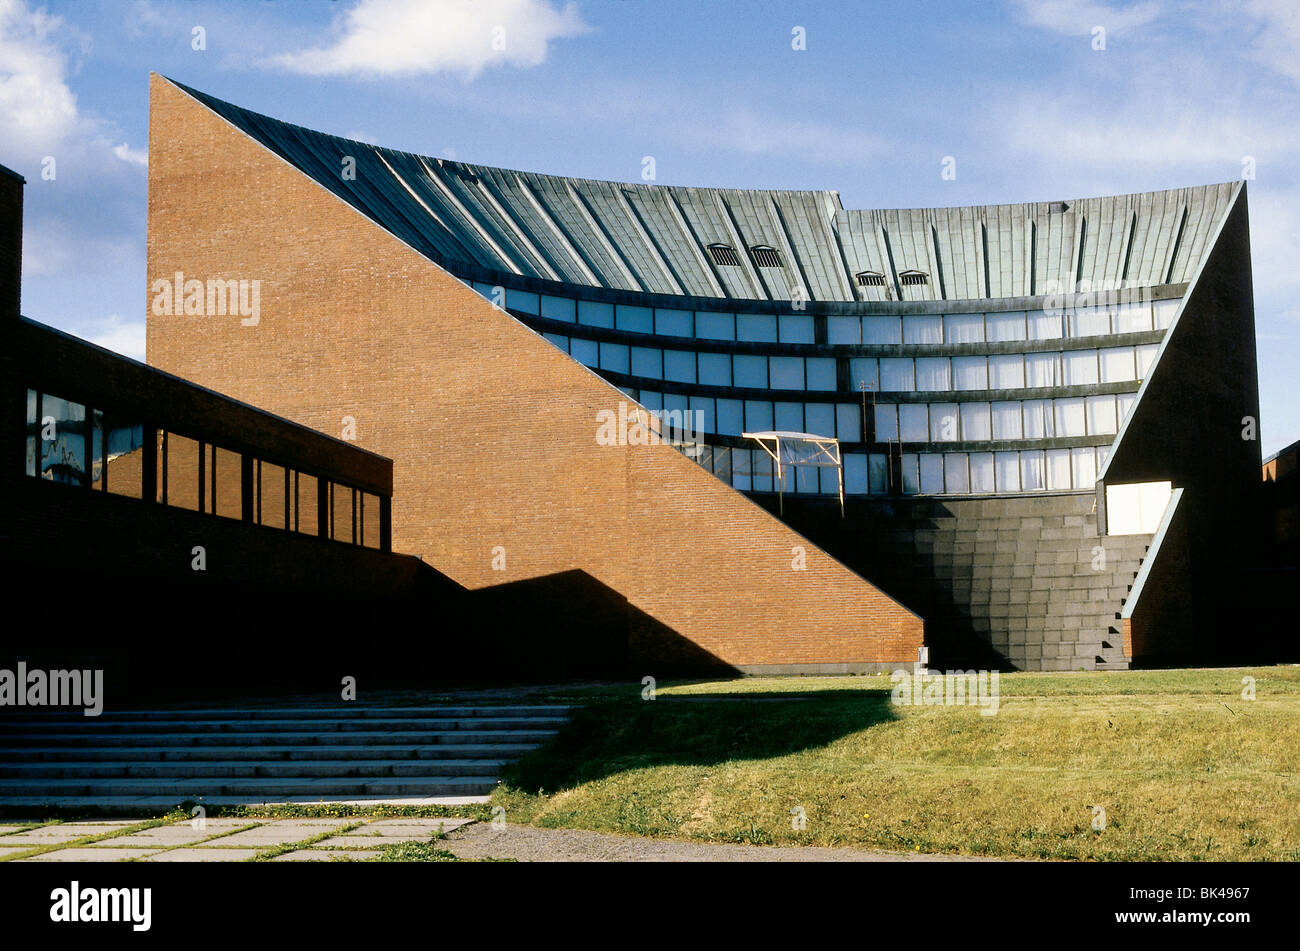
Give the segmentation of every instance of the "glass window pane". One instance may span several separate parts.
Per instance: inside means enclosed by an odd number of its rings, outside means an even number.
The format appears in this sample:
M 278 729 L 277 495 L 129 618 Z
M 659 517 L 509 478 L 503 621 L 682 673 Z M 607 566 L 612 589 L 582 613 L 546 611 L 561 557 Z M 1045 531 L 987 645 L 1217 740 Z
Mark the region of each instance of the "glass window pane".
M 83 405 L 43 393 L 40 410 L 43 418 L 40 423 L 41 443 L 40 477 L 46 480 L 71 485 L 83 486 L 87 477 L 86 411 Z
M 378 549 L 380 545 L 381 513 L 379 496 L 373 494 L 358 492 L 358 517 L 360 541 L 364 547 Z
M 744 432 L 743 408 L 741 401 L 728 399 L 717 399 L 716 404 L 718 434 L 738 436 Z
M 938 316 L 918 315 L 908 315 L 903 317 L 903 342 L 909 344 L 935 344 L 942 343 L 942 317 Z
M 1117 433 L 1117 425 L 1115 400 L 1113 395 L 1087 397 L 1087 419 L 1088 435 L 1111 435 Z
M 285 481 L 286 471 L 283 467 L 263 461 L 260 465 L 260 479 L 258 495 L 258 508 L 255 513 L 258 517 L 259 524 L 266 526 L 282 529 L 286 527 L 286 494 Z M 376 510 L 376 524 L 379 517 Z
M 663 397 L 660 392 L 648 390 L 642 390 L 640 394 L 639 403 L 648 410 L 658 410 L 663 408 Z
M 1020 354 L 1003 354 L 988 356 L 989 387 L 993 389 L 1018 389 L 1025 387 L 1025 379 L 1024 356 Z
M 1022 450 L 1020 454 L 1021 474 L 1021 491 L 1040 491 L 1046 489 L 1046 479 L 1043 452 L 1035 450 Z
M 735 329 L 734 318 L 732 314 L 708 312 L 696 312 L 695 323 L 696 338 L 728 340 L 735 340 Z
M 997 452 L 995 456 L 997 491 L 1002 492 L 1011 492 L 1020 491 L 1020 477 L 1019 452 Z
M 968 402 L 960 404 L 960 411 L 962 426 L 961 438 L 965 441 L 978 441 L 991 439 L 990 404 L 986 402 Z
M 774 429 L 773 422 L 773 402 L 746 400 L 745 405 L 745 429 L 749 432 L 769 431 Z
M 1062 338 L 1062 319 L 1060 311 L 1034 311 L 1028 313 L 1028 335 L 1030 340 L 1041 340 Z
M 648 327 L 625 325 L 625 314 L 618 314 L 617 322 L 615 319 L 614 306 L 608 303 L 579 300 L 577 304 L 577 318 L 579 323 L 589 325 L 609 328 L 617 325 L 620 329 L 648 331 Z
M 915 371 L 916 375 L 916 389 L 922 391 L 945 391 L 951 388 L 949 373 L 949 357 L 922 357 L 916 359 Z
M 902 479 L 902 493 L 907 494 L 916 494 L 920 491 L 918 466 L 919 462 L 917 454 L 904 453 L 901 457 Z
M 107 453 L 106 470 L 107 492 L 133 498 L 142 498 L 145 429 L 141 424 L 108 415 L 107 420 Z
M 879 389 L 880 385 L 877 362 L 876 358 L 851 358 L 849 362 L 850 366 L 850 382 L 855 391 L 861 392 L 865 383 L 867 392 Z
M 895 344 L 902 344 L 902 334 L 900 318 L 891 316 L 870 316 L 862 318 L 862 343 L 874 345 Z
M 961 390 L 975 390 L 988 388 L 988 376 L 985 356 L 953 357 L 953 373 L 954 389 Z
M 681 351 L 665 350 L 663 354 L 664 358 L 664 379 L 681 382 L 695 382 L 696 378 L 695 355 L 694 351 Z
M 804 431 L 804 408 L 802 403 L 784 402 L 777 402 L 774 406 L 774 429 L 783 431 L 800 432 Z
M 1051 400 L 1032 400 L 1023 402 L 1024 438 L 1033 439 L 1048 438 L 1055 434 L 1055 427 Z
M 1149 302 L 1119 304 L 1115 318 L 1116 333 L 1124 333 L 1148 331 L 1152 329 L 1152 314 Z
M 1085 307 L 1077 308 L 1069 314 L 1069 324 L 1071 328 L 1071 336 L 1080 337 L 1110 334 L 1110 317 L 1108 308 L 1104 305 L 1096 305 Z
M 689 311 L 662 309 L 655 308 L 655 333 L 662 335 L 688 337 L 693 337 L 693 312 Z
M 920 486 L 922 494 L 942 494 L 944 490 L 944 477 L 943 456 L 939 454 L 928 454 L 920 454 Z
M 866 454 L 845 454 L 843 461 L 844 489 L 846 494 L 866 494 L 868 490 L 868 467 Z
M 505 302 L 508 309 L 536 316 L 539 312 L 539 294 L 516 290 L 512 288 L 506 288 L 506 295 Z
M 656 348 L 631 347 L 631 375 L 655 379 L 662 379 L 662 351 Z
M 726 386 L 731 385 L 731 358 L 729 354 L 719 353 L 699 352 L 698 357 L 699 382 L 703 384 Z
M 913 362 L 911 358 L 880 358 L 881 390 L 887 392 L 906 392 L 914 390 L 914 373 Z
M 752 490 L 757 491 L 774 491 L 775 464 L 771 457 L 765 450 L 750 450 L 750 460 L 752 476 Z
M 545 318 L 565 321 L 571 323 L 575 321 L 575 302 L 570 299 L 541 295 L 540 300 L 540 316 Z
M 99 490 L 104 490 L 104 413 L 100 410 L 93 410 L 89 421 L 91 436 L 91 447 L 89 473 L 92 489 Z
M 1081 350 L 1079 351 L 1067 351 L 1063 354 L 1064 374 L 1064 385 L 1072 386 L 1094 384 L 1098 382 L 1097 350 Z
M 1045 353 L 1031 353 L 1026 355 L 1026 385 L 1031 388 L 1040 387 L 1055 387 L 1061 385 L 1060 364 L 1060 354 L 1055 351 Z
M 970 458 L 970 475 L 971 491 L 979 493 L 991 493 L 995 491 L 994 474 L 994 458 L 992 453 L 971 453 Z
M 899 405 L 899 422 L 901 439 L 905 442 L 928 442 L 929 425 L 928 420 L 928 408 L 926 404 L 916 403 Z
M 741 341 L 777 342 L 777 320 L 775 315 L 742 315 L 736 316 L 736 327 L 737 339 Z
M 992 439 L 1023 439 L 1021 406 L 1020 401 L 1009 401 L 1005 402 L 993 402 L 992 407 Z
M 1148 345 L 1141 345 L 1136 348 L 1137 370 L 1137 377 L 1140 381 L 1146 378 L 1159 350 L 1159 344 L 1150 344 Z
M 714 413 L 714 399 L 711 397 L 691 396 L 689 400 L 690 416 L 686 422 L 692 436 L 697 437 L 704 433 L 716 433 Z
M 763 356 L 741 354 L 733 355 L 734 385 L 738 387 L 757 388 L 767 388 L 767 358 Z
M 948 315 L 944 317 L 945 343 L 968 343 L 984 341 L 984 319 L 983 314 L 967 314 L 965 315 Z
M 835 407 L 835 429 L 837 438 L 843 442 L 857 442 L 862 441 L 861 423 L 861 407 L 857 404 L 840 404 Z
M 166 491 L 166 503 L 172 506 L 193 511 L 199 511 L 199 442 L 169 431 L 165 438 L 166 459 L 165 463 Z
M 810 344 L 815 343 L 813 317 L 805 315 L 784 315 L 779 317 L 779 337 L 781 343 L 805 343 Z
M 958 416 L 958 404 L 952 403 L 937 403 L 930 406 L 930 441 L 958 441 L 960 437 L 960 430 Z
M 40 436 L 40 430 L 37 405 L 38 399 L 36 390 L 28 389 L 27 394 L 26 425 L 26 466 L 25 471 L 28 476 L 35 476 L 37 471 L 37 449 Z
M 899 436 L 897 407 L 893 404 L 876 404 L 875 409 L 875 440 L 878 442 L 897 441 Z
M 353 530 L 353 490 L 347 486 L 331 483 L 330 487 L 332 503 L 331 528 L 331 537 L 335 540 L 348 543 L 352 543 L 354 539 Z
M 835 405 L 827 403 L 808 403 L 805 408 L 804 431 L 823 436 L 836 436 L 835 415 Z
M 304 473 L 298 472 L 293 474 L 295 484 L 296 502 L 294 509 L 294 529 L 304 535 L 316 536 L 319 532 L 318 482 L 316 477 Z
M 600 368 L 626 374 L 630 371 L 629 356 L 629 349 L 627 345 L 602 342 L 599 345 L 599 352 Z
M 1055 415 L 1056 435 L 1062 437 L 1086 436 L 1085 398 L 1071 398 L 1069 399 L 1058 399 L 1054 401 Z
M 804 363 L 802 357 L 780 357 L 774 356 L 769 358 L 770 388 L 775 389 L 804 389 Z
M 828 324 L 828 344 L 847 344 L 856 345 L 861 343 L 861 319 L 857 317 L 831 316 L 827 318 Z
M 1120 426 L 1122 426 L 1126 420 L 1130 411 L 1136 400 L 1136 394 L 1130 393 L 1125 394 L 1119 394 L 1116 396 L 1117 406 L 1117 418 Z
M 570 353 L 572 357 L 588 367 L 597 367 L 599 362 L 598 357 L 598 346 L 597 341 L 574 337 L 570 341 Z
M 967 453 L 947 453 L 945 457 L 944 467 L 946 492 L 951 493 L 966 493 L 970 491 L 970 484 L 968 468 L 969 464 Z
M 569 338 L 564 335 L 560 335 L 549 333 L 544 333 L 543 336 L 546 340 L 559 349 L 567 353 L 569 348 Z
M 1165 329 L 1169 327 L 1181 303 L 1180 299 L 1153 301 L 1153 321 L 1156 329 Z
M 832 358 L 806 358 L 806 386 L 807 390 L 828 392 L 836 390 L 836 361 Z
M 220 516 L 237 519 L 242 518 L 242 460 L 240 454 L 218 447 L 213 447 L 209 455 L 209 467 L 207 475 L 207 481 L 210 503 L 207 510 Z
M 1069 450 L 1047 450 L 1046 455 L 1046 488 L 1053 491 L 1071 490 L 1070 455 Z
M 870 494 L 887 494 L 889 490 L 888 456 L 882 454 L 869 454 L 868 459 L 869 489 Z
M 1083 447 L 1070 450 L 1074 487 L 1082 489 L 1090 489 L 1094 487 L 1096 482 L 1095 451 L 1093 447 Z
M 1101 374 L 1101 382 L 1118 382 L 1131 381 L 1135 379 L 1134 347 L 1121 347 L 1119 348 L 1108 348 L 1100 350 Z
M 1026 312 L 1005 312 L 986 314 L 986 330 L 988 341 L 995 342 L 1024 340 L 1026 336 Z

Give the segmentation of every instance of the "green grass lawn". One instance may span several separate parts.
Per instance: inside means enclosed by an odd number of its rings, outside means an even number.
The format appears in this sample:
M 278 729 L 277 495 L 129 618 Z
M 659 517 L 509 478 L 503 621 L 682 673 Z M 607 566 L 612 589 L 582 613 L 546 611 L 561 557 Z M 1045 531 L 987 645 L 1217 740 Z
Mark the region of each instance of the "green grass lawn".
M 773 678 L 662 684 L 654 701 L 640 700 L 641 686 L 599 687 L 556 697 L 587 701 L 557 740 L 511 766 L 493 798 L 512 822 L 714 842 L 822 845 L 1044 859 L 1135 860 L 1300 860 L 1300 666 L 1244 669 L 1002 675 L 998 714 L 984 717 L 975 706 L 897 706 L 891 702 L 889 677 Z M 1244 700 L 1242 678 L 1255 677 L 1256 699 Z M 1096 807 L 1104 809 L 1104 828 L 1095 831 Z M 807 819 L 802 829 L 795 828 L 796 809 Z

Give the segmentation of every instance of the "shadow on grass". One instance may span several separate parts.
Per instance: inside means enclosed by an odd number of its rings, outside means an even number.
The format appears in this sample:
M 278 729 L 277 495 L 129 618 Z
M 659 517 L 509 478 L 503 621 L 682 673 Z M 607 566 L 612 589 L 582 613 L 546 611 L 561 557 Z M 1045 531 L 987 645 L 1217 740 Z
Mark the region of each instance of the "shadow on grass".
M 779 693 L 757 693 L 731 698 L 679 697 L 663 696 L 653 701 L 618 699 L 597 702 L 574 711 L 572 719 L 551 742 L 505 768 L 503 783 L 526 793 L 554 793 L 634 769 L 667 765 L 700 766 L 732 761 L 775 758 L 825 746 L 845 736 L 895 719 L 887 687 L 878 692 L 862 690 L 822 691 L 811 697 Z

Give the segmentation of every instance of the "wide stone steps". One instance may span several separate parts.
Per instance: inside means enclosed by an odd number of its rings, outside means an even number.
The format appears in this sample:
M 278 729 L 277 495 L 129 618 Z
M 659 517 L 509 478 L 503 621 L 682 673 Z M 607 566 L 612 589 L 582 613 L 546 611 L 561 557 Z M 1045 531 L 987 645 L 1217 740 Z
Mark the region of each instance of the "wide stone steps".
M 396 707 L 341 704 L 336 701 L 318 706 L 282 706 L 122 711 L 89 718 L 76 713 L 10 710 L 0 720 L 0 805 L 36 804 L 97 805 L 194 801 L 231 802 L 483 798 L 494 788 L 504 765 L 550 739 L 567 720 L 568 708 L 560 705 L 488 704 Z

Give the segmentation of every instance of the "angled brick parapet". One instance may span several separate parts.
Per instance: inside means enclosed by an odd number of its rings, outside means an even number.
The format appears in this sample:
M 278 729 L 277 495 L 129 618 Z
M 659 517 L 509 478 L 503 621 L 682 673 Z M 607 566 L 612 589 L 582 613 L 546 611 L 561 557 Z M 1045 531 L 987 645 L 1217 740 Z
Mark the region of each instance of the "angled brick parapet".
M 598 445 L 598 413 L 627 402 L 627 397 L 170 83 L 155 75 L 151 88 L 148 279 L 259 281 L 260 318 L 251 326 L 236 316 L 148 314 L 149 363 L 336 436 L 353 418 L 358 444 L 394 459 L 393 549 L 418 555 L 471 590 L 580 572 L 626 599 L 632 661 L 653 664 L 673 642 L 734 668 L 847 665 L 844 669 L 913 661 L 923 638 L 923 620 L 669 446 Z

